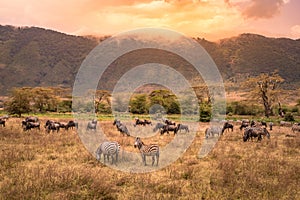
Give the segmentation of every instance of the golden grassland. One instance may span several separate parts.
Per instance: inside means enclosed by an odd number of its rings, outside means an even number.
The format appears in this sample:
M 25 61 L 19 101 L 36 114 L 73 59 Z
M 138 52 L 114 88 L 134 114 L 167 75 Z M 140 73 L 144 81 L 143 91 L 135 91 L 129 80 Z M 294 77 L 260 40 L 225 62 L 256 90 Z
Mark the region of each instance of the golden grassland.
M 200 128 L 197 132 L 192 144 L 182 156 L 169 166 L 151 173 L 129 173 L 116 170 L 97 161 L 86 149 L 75 130 L 63 131 L 47 134 L 43 129 L 24 132 L 21 127 L 21 119 L 12 118 L 7 121 L 7 127 L 0 127 L 0 199 L 146 199 L 290 199 L 300 199 L 300 133 L 294 133 L 297 137 L 285 137 L 286 134 L 292 134 L 291 128 L 275 126 L 271 134 L 271 140 L 264 139 L 260 142 L 255 141 L 242 142 L 242 133 L 236 125 L 234 132 L 227 132 L 221 137 L 213 150 L 205 158 L 199 159 L 198 153 L 204 138 L 204 131 L 208 124 L 200 123 Z M 137 152 L 133 147 L 134 138 L 123 136 L 117 132 L 111 121 L 104 121 L 100 123 L 110 134 L 109 139 L 119 141 L 122 147 L 130 151 Z M 173 139 L 173 134 L 162 136 L 158 134 L 152 138 L 161 145 L 165 145 Z M 149 165 L 148 168 L 157 168 Z M 181 132 L 182 135 L 190 133 Z M 137 165 L 142 165 L 141 160 Z M 150 165 L 150 157 L 147 161 Z M 149 138 L 146 143 L 151 142 Z

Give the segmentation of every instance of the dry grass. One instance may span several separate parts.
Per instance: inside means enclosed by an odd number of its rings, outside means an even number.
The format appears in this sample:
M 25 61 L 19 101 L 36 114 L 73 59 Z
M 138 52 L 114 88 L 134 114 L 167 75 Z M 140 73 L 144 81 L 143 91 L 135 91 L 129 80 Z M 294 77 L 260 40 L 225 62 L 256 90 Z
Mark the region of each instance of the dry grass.
M 196 133 L 194 141 L 182 157 L 172 164 L 158 171 L 151 173 L 140 174 L 117 171 L 95 160 L 84 147 L 75 131 L 47 134 L 43 131 L 34 131 L 22 132 L 19 119 L 10 119 L 7 123 L 7 128 L 0 127 L 0 199 L 144 199 L 300 199 L 299 187 L 300 183 L 300 135 L 294 138 L 285 138 L 286 134 L 291 132 L 289 128 L 283 128 L 275 127 L 271 134 L 271 140 L 264 139 L 260 142 L 242 142 L 242 133 L 237 129 L 233 132 L 226 132 L 209 155 L 202 159 L 198 159 L 197 155 L 204 136 L 203 132 L 207 124 L 201 124 L 200 131 Z M 111 122 L 102 122 L 102 126 L 111 132 L 110 139 L 119 141 L 123 147 L 130 151 L 138 152 L 132 147 L 134 138 L 122 136 L 112 128 Z M 171 134 L 162 136 L 156 135 L 146 141 L 154 140 L 164 146 L 175 137 Z

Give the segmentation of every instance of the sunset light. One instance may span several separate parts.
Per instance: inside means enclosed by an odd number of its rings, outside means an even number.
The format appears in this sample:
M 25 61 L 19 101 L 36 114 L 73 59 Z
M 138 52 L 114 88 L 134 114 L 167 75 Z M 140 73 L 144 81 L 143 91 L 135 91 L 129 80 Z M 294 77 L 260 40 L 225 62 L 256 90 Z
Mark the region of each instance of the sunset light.
M 76 35 L 110 35 L 132 29 L 145 27 L 166 28 L 181 32 L 186 35 L 214 40 L 234 36 L 247 32 L 260 34 L 272 37 L 287 37 L 295 39 L 300 38 L 300 18 L 298 10 L 300 7 L 300 2 L 296 0 L 186 0 L 144 0 L 140 1 L 132 0 L 118 1 L 90 0 L 42 1 L 31 0 L 25 1 L 20 0 L 2 1 L 0 11 L 0 25 L 28 26 L 36 26 Z

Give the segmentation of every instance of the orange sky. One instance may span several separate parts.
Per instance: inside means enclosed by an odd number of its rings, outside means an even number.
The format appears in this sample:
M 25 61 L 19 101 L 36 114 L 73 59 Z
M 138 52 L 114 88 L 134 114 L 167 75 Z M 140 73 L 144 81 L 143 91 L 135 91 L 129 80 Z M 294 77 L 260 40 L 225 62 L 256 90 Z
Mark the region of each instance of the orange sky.
M 300 37 L 300 0 L 139 0 L 127 0 L 123 1 L 117 0 L 0 0 L 0 25 L 29 26 L 36 26 L 76 35 L 110 35 L 136 28 L 149 27 L 159 27 L 166 28 L 177 31 L 189 36 L 204 38 L 214 41 L 219 39 L 237 35 L 246 32 L 255 33 L 273 37 L 287 37 L 295 39 Z

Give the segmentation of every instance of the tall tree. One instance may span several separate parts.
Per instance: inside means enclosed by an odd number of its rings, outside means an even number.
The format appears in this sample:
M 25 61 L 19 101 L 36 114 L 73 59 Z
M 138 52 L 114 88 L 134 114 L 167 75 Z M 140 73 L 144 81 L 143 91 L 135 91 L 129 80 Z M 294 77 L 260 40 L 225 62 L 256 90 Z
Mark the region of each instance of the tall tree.
M 25 90 L 21 88 L 13 88 L 10 95 L 10 100 L 7 102 L 5 107 L 6 111 L 10 114 L 17 114 L 19 118 L 21 115 L 25 113 L 29 113 L 31 111 L 30 102 L 30 94 Z
M 275 103 L 279 102 L 279 96 L 281 92 L 280 87 L 280 86 L 284 81 L 284 79 L 279 75 L 277 71 L 276 71 L 269 74 L 267 73 L 263 73 L 258 76 L 250 78 L 244 83 L 244 87 L 246 87 L 250 92 L 250 98 L 258 101 L 263 104 L 264 108 L 265 116 L 268 117 L 274 114 L 272 109 Z

